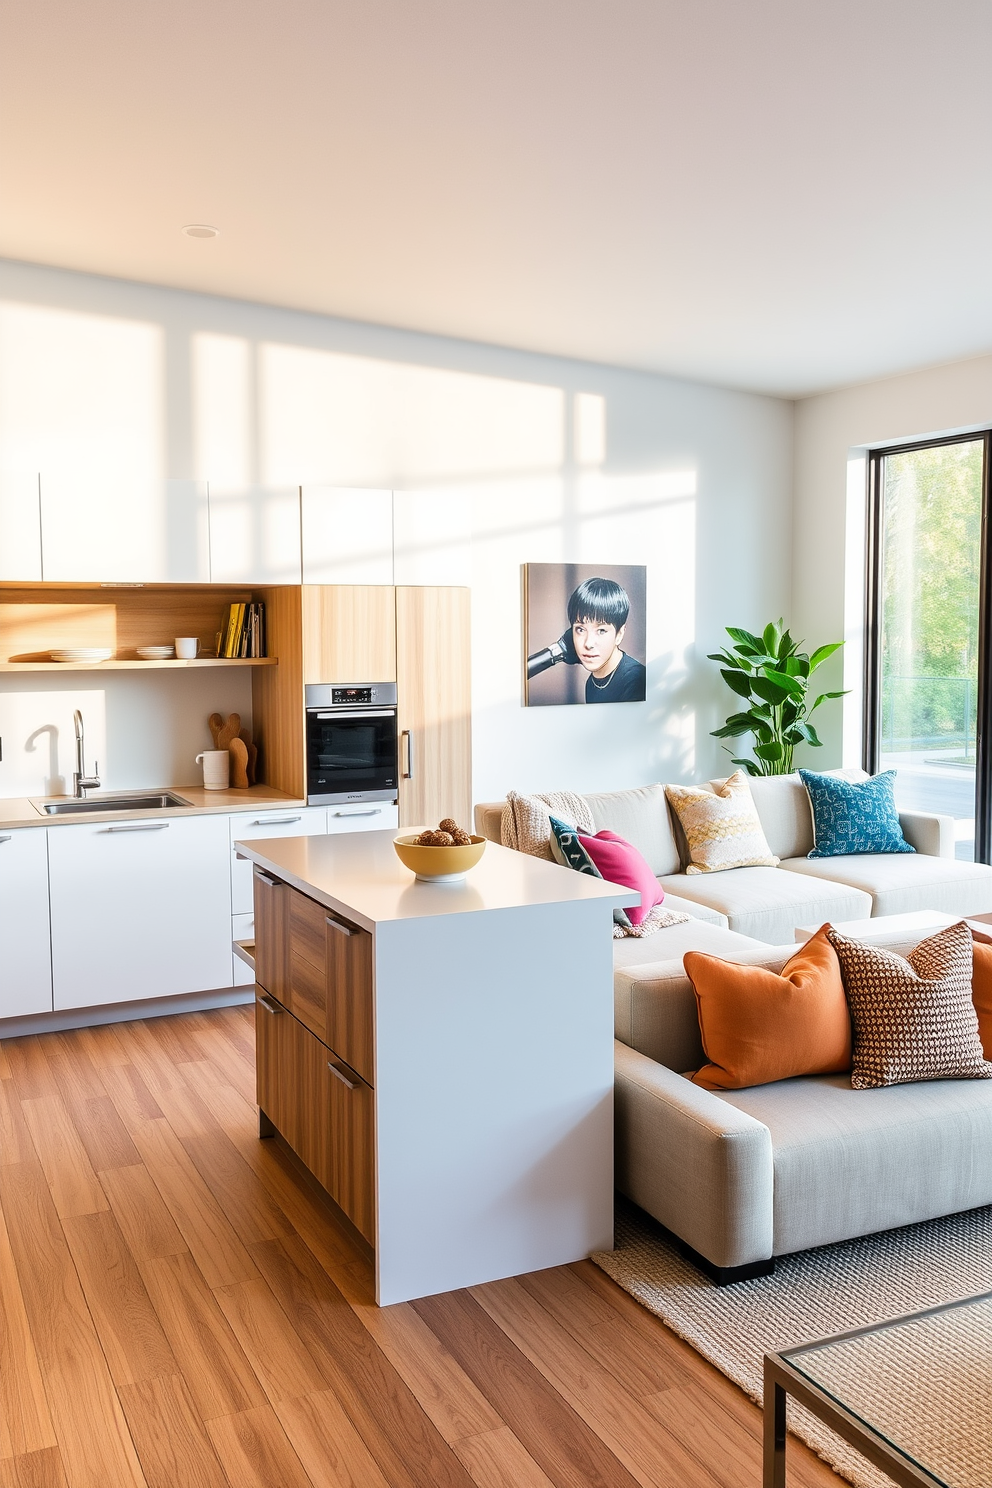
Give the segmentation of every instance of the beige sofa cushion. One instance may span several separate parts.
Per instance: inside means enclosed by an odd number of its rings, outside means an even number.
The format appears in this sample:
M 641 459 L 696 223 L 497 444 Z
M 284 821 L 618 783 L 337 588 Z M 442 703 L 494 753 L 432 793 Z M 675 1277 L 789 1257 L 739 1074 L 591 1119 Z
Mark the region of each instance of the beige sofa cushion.
M 742 964 L 773 964 L 777 971 L 795 947 L 778 949 L 741 935 L 696 921 L 674 927 L 653 937 L 659 943 L 657 956 L 640 962 L 615 960 L 614 985 L 615 1038 L 679 1072 L 696 1069 L 704 1061 L 695 994 L 683 968 L 682 957 L 687 950 L 698 950 Z M 652 942 L 639 941 L 638 947 L 648 948 Z
M 613 831 L 637 848 L 656 875 L 679 872 L 680 862 L 664 787 L 661 783 L 612 792 L 589 794 L 583 797 L 591 812 L 596 831 L 607 829 Z
M 782 860 L 778 871 L 786 870 L 792 876 L 810 876 L 862 891 L 871 895 L 873 906 L 871 913 L 876 916 L 924 910 L 938 911 L 961 917 L 992 911 L 992 867 L 950 858 L 927 857 L 917 854 L 859 854 L 809 860 L 804 857 Z M 812 924 L 814 917 L 801 923 Z
M 660 878 L 664 889 L 684 899 L 704 904 L 726 915 L 731 930 L 778 946 L 792 941 L 795 927 L 845 919 L 868 918 L 871 913 L 872 897 L 864 890 L 798 873 L 783 873 L 781 868 L 747 867 L 710 875 L 665 875 Z
M 741 1091 L 719 1092 L 717 1097 L 763 1123 L 771 1132 L 774 1170 L 774 1253 L 780 1255 L 958 1212 L 992 1202 L 992 1081 L 935 1081 L 854 1092 L 846 1075 L 795 1079 Z
M 814 846 L 812 815 L 807 793 L 799 775 L 795 773 L 786 776 L 753 778 L 749 782 L 753 801 L 771 852 L 779 858 L 805 856 Z

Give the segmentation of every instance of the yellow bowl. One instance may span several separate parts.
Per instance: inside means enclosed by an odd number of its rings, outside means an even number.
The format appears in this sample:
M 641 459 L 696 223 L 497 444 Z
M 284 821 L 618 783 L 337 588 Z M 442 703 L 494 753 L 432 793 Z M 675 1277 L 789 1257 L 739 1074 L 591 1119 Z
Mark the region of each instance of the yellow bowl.
M 419 880 L 427 882 L 456 882 L 464 878 L 467 872 L 479 862 L 485 849 L 486 838 L 474 835 L 468 845 L 436 846 L 417 845 L 416 838 L 420 833 L 410 833 L 394 838 L 394 848 L 403 865 L 413 871 Z

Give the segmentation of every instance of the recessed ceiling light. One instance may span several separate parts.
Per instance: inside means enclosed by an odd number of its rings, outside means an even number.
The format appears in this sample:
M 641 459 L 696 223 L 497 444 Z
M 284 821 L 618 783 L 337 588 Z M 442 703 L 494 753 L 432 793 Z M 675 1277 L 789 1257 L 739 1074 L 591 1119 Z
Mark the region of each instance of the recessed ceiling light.
M 219 231 L 216 227 L 204 224 L 190 224 L 182 227 L 182 232 L 186 235 L 192 238 L 205 239 L 213 238 L 219 235 Z

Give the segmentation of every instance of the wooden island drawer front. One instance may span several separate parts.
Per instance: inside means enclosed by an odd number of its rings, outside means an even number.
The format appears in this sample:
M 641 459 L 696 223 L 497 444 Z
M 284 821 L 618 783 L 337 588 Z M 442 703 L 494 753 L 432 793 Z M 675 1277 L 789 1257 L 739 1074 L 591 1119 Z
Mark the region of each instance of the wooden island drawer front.
M 365 1238 L 374 1244 L 374 1158 L 373 1154 L 374 1100 L 372 1089 L 273 997 L 260 992 L 256 999 L 257 1093 L 258 1106 Z
M 289 1002 L 289 897 L 292 890 L 256 866 L 253 877 L 255 936 L 256 943 L 255 980 L 264 990 L 283 1003 Z
M 374 1085 L 372 968 L 372 935 L 332 914 L 326 914 L 327 983 L 326 1042 L 368 1085 Z

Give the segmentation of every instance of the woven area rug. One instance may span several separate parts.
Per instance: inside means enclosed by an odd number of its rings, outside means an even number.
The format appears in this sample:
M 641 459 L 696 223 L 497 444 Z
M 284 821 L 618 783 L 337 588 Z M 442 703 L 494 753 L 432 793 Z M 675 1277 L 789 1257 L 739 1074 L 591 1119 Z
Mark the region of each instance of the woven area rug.
M 992 1289 L 992 1207 L 818 1249 L 778 1261 L 775 1275 L 718 1289 L 677 1252 L 650 1217 L 618 1197 L 615 1251 L 595 1253 L 592 1259 L 620 1285 L 761 1405 L 764 1353 Z M 953 1464 L 953 1482 L 962 1486 L 992 1483 L 989 1451 L 991 1386 L 975 1421 L 963 1420 L 955 1384 L 959 1372 L 936 1369 L 932 1378 L 911 1377 L 896 1404 L 898 1415 L 920 1444 L 930 1441 L 944 1464 Z M 789 1428 L 856 1488 L 891 1488 L 891 1481 L 807 1412 L 789 1401 Z

